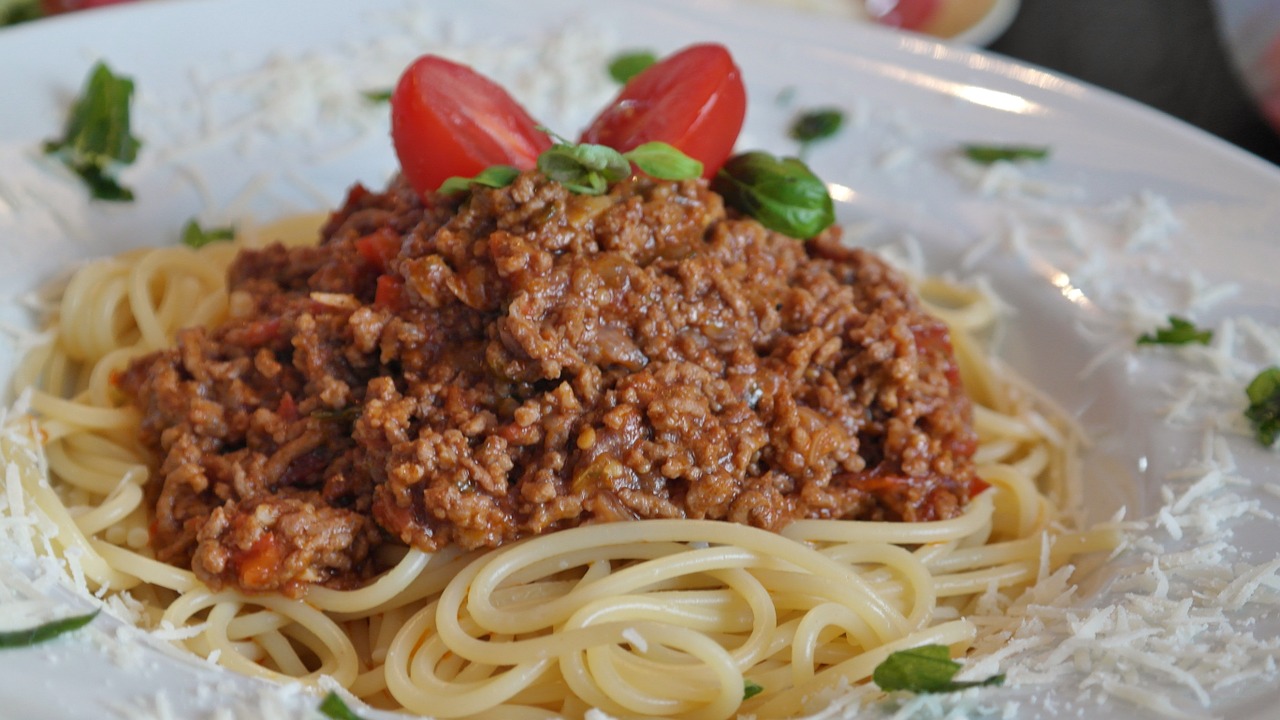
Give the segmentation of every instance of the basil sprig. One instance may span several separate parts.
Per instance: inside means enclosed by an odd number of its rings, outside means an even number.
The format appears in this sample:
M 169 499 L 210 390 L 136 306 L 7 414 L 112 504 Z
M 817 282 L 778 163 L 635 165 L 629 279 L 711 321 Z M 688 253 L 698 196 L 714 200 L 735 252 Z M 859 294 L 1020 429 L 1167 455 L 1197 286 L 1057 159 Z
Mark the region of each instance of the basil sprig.
M 562 184 L 571 191 L 579 194 L 598 195 L 605 193 L 609 184 L 631 177 L 633 164 L 642 172 L 654 178 L 664 180 L 680 180 L 696 178 L 704 172 L 702 163 L 686 155 L 675 147 L 663 142 L 648 142 L 624 153 L 603 145 L 587 143 L 569 143 L 558 137 L 558 142 L 538 156 L 537 166 L 547 177 Z
M 1200 330 L 1191 321 L 1172 315 L 1168 317 L 1169 327 L 1157 328 L 1154 333 L 1144 333 L 1137 340 L 1137 344 L 1154 344 L 1179 345 L 1195 343 L 1207 345 L 1211 342 L 1213 334 L 1211 330 Z
M 17 648 L 26 647 L 38 644 L 79 629 L 89 624 L 98 615 L 99 611 L 53 621 L 25 629 L 12 631 L 0 632 L 0 648 Z
M 798 239 L 810 239 L 834 223 L 834 206 L 825 184 L 802 162 L 795 158 L 777 158 L 765 152 L 754 151 L 731 157 L 718 172 L 712 183 L 712 189 L 721 194 L 728 204 L 753 217 L 770 229 Z
M 487 168 L 471 178 L 456 176 L 446 179 L 441 185 L 437 192 L 444 194 L 453 194 L 468 191 L 472 185 L 479 185 L 492 188 L 500 188 L 509 186 L 519 176 L 519 169 L 506 165 L 495 165 Z
M 989 165 L 999 161 L 1043 160 L 1048 157 L 1050 150 L 1047 146 L 967 144 L 961 147 L 963 154 L 971 160 L 980 164 Z
M 604 193 L 610 183 L 622 181 L 631 175 L 631 164 L 617 150 L 601 145 L 586 143 L 579 144 L 557 143 L 539 155 L 537 162 L 538 169 L 551 179 L 562 184 L 572 192 L 589 195 L 599 195 Z
M 181 238 L 183 244 L 196 249 L 212 243 L 230 241 L 234 239 L 235 233 L 234 228 L 230 226 L 206 228 L 201 227 L 195 218 L 191 218 L 183 227 Z
M 114 176 L 117 168 L 135 161 L 141 143 L 130 131 L 130 106 L 134 85 L 130 78 L 116 75 L 102 62 L 98 62 L 91 70 L 80 96 L 72 107 L 62 139 L 45 141 L 43 151 L 58 158 L 82 179 L 89 188 L 93 198 L 110 201 L 129 201 L 133 199 L 132 191 L 118 183 Z
M 951 660 L 948 647 L 940 645 L 926 645 L 892 653 L 874 669 L 872 680 L 884 691 L 905 691 L 919 693 L 935 693 L 952 692 L 974 687 L 1002 685 L 1005 677 L 1002 673 L 980 681 L 953 681 L 953 677 L 962 667 L 961 663 Z
M 361 717 L 350 709 L 336 692 L 331 691 L 324 698 L 318 709 L 321 714 L 332 720 L 362 720 Z
M 1273 446 L 1280 435 L 1280 367 L 1271 366 L 1258 374 L 1246 388 L 1246 394 L 1250 404 L 1244 413 L 1253 428 L 1258 442 L 1267 447 Z
M 657 57 L 653 52 L 645 50 L 639 50 L 620 54 L 614 57 L 608 64 L 608 72 L 611 78 L 619 84 L 626 84 L 629 80 L 657 62 Z

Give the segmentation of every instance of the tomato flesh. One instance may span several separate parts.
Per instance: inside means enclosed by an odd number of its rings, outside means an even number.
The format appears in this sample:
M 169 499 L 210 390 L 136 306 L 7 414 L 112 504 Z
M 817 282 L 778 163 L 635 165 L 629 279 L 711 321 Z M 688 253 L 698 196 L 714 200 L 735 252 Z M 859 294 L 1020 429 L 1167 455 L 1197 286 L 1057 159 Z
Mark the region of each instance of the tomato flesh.
M 660 141 L 669 144 L 704 164 L 704 177 L 711 178 L 730 155 L 745 118 L 746 95 L 740 72 L 727 49 L 720 44 L 697 44 L 684 49 L 664 59 L 632 78 L 613 101 L 593 121 L 581 137 L 581 142 L 601 144 L 625 152 L 647 142 Z
M 251 590 L 271 587 L 275 581 L 275 577 L 284 558 L 284 552 L 279 543 L 271 532 L 266 532 L 247 550 L 242 552 L 235 560 L 238 566 L 238 578 L 241 587 Z
M 384 227 L 356 240 L 355 246 L 357 251 L 364 260 L 380 273 L 385 272 L 391 261 L 398 256 L 402 243 L 402 238 L 392 229 Z
M 419 195 L 434 191 L 448 178 L 455 176 L 470 177 L 493 165 L 511 165 L 521 169 L 533 169 L 539 154 L 552 143 L 528 114 L 503 88 L 466 66 L 430 54 L 416 59 L 401 76 L 391 98 L 392 139 L 404 176 Z

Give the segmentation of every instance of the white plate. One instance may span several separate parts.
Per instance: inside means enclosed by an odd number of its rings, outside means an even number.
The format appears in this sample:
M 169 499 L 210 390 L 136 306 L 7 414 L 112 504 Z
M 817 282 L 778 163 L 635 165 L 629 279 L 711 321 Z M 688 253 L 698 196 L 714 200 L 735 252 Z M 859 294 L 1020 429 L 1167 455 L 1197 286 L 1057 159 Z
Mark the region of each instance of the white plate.
M 527 6 L 493 0 L 431 5 L 404 0 L 352 3 L 341 0 L 191 0 L 120 7 L 0 31 L 0 174 L 0 324 L 31 327 L 20 297 L 81 259 L 140 244 L 170 244 L 191 215 L 214 223 L 335 206 L 350 182 L 380 185 L 394 169 L 383 107 L 361 103 L 359 90 L 388 86 L 409 59 L 426 50 L 452 54 L 499 78 L 543 121 L 572 135 L 614 91 L 601 68 L 607 55 L 626 48 L 674 49 L 694 41 L 718 40 L 732 47 L 750 87 L 748 121 L 739 145 L 794 153 L 784 127 L 802 107 L 844 107 L 850 123 L 838 137 L 812 149 L 812 166 L 831 183 L 847 233 L 862 242 L 922 248 L 926 269 L 985 276 L 1014 308 L 1002 345 L 1002 356 L 1079 417 L 1096 442 L 1088 455 L 1086 504 L 1095 519 L 1127 504 L 1132 519 L 1163 507 L 1162 486 L 1179 497 L 1198 476 L 1176 475 L 1200 457 L 1203 428 L 1218 424 L 1236 463 L 1234 484 L 1184 503 L 1122 562 L 1141 562 L 1201 542 L 1194 512 L 1226 506 L 1235 496 L 1251 514 L 1225 525 L 1230 546 L 1216 555 L 1225 574 L 1261 570 L 1262 587 L 1216 628 L 1229 640 L 1277 638 L 1277 623 L 1261 600 L 1274 599 L 1275 531 L 1277 456 L 1237 433 L 1244 374 L 1280 361 L 1280 351 L 1246 336 L 1250 317 L 1263 341 L 1280 325 L 1275 275 L 1280 265 L 1280 171 L 1207 135 L 1103 91 L 1002 59 L 865 26 L 838 24 L 728 0 L 629 2 L 558 0 Z M 119 624 L 101 617 L 87 634 L 26 651 L 0 651 L 0 717 L 95 718 L 106 708 L 140 718 L 169 703 L 191 718 L 246 702 L 308 709 L 316 700 L 295 690 L 273 691 L 195 660 L 113 642 Z M 145 142 L 139 161 L 122 175 L 140 199 L 129 205 L 90 204 L 74 178 L 38 154 L 39 142 L 59 133 L 68 104 L 93 60 L 101 57 L 136 80 L 135 129 Z M 1132 338 L 1168 313 L 1190 314 L 1203 325 L 1237 328 L 1235 387 L 1186 396 L 1190 425 L 1170 428 L 1159 417 L 1197 362 L 1190 352 L 1135 351 Z M 1204 688 L 1214 706 L 1202 709 L 1186 686 L 1169 691 L 1173 702 L 1193 713 L 1262 718 L 1280 697 L 1269 650 L 1254 647 L 1245 665 L 1249 681 Z M 1076 674 L 1053 685 L 989 692 L 1020 699 L 1022 713 L 1133 717 L 1133 708 Z M 954 158 L 959 142 L 1050 144 L 1049 162 L 983 174 Z M 22 560 L 12 547 L 0 547 L 0 574 L 14 597 Z M 12 371 L 15 348 L 0 348 L 0 378 Z M 1135 675 L 1143 683 L 1158 683 L 1162 672 L 1148 669 Z M 64 593 L 49 589 L 50 603 L 77 604 Z M 1175 577 L 1168 597 L 1188 592 Z M 1184 543 L 1170 539 L 1180 517 Z M 1104 601 L 1090 595 L 1079 610 Z M 1217 296 L 1227 282 L 1236 293 Z

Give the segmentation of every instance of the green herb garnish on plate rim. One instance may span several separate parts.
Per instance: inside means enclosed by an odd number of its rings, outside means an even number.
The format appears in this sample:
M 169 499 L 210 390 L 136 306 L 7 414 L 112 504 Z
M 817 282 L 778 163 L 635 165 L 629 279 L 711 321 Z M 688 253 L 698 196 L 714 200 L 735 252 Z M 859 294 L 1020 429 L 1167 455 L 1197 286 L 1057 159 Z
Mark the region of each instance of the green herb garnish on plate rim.
M 1202 330 L 1189 320 L 1171 314 L 1168 318 L 1169 323 L 1167 327 L 1158 328 L 1152 333 L 1144 333 L 1138 338 L 1137 343 L 1142 344 L 1183 345 L 1194 343 L 1207 345 L 1211 342 L 1213 335 L 1212 330 Z
M 956 681 L 952 678 L 962 668 L 962 664 L 951 659 L 949 649 L 942 645 L 925 645 L 892 653 L 874 669 L 872 680 L 884 691 L 904 691 L 918 693 L 939 693 L 959 691 L 974 687 L 997 686 L 1003 683 L 1005 677 L 1002 673 L 979 681 Z
M 1280 436 L 1280 366 L 1272 366 L 1265 369 L 1252 379 L 1245 391 L 1249 404 L 1244 413 L 1254 431 L 1257 441 L 1267 447 L 1272 447 Z
M 27 647 L 39 644 L 79 629 L 87 625 L 95 619 L 100 611 L 96 609 L 94 612 L 65 618 L 41 624 L 30 628 L 19 630 L 0 632 L 0 648 L 16 648 Z
M 119 183 L 115 176 L 119 168 L 134 161 L 141 145 L 140 140 L 131 134 L 130 108 L 134 85 L 131 78 L 114 74 L 104 62 L 98 62 L 93 67 L 78 98 L 71 109 L 63 135 L 60 139 L 46 141 L 43 146 L 44 152 L 57 158 L 78 175 L 90 190 L 92 198 L 107 201 L 133 201 L 133 192 Z
M 1049 147 L 1045 146 L 1017 145 L 999 145 L 967 144 L 962 146 L 962 153 L 969 159 L 980 164 L 989 165 L 1001 161 L 1007 162 L 1041 160 L 1047 159 L 1050 153 Z
M 181 240 L 184 245 L 197 249 L 216 242 L 227 242 L 233 240 L 235 236 L 235 228 L 230 226 L 212 227 L 208 228 L 202 227 L 196 219 L 192 218 L 184 225 L 181 235 Z

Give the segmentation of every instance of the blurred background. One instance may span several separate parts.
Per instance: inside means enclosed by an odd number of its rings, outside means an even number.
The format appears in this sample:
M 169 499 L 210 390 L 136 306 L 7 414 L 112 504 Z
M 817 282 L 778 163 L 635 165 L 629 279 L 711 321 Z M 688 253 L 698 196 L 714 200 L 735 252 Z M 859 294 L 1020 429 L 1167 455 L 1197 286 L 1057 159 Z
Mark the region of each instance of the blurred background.
M 1273 163 L 1280 164 L 1280 115 L 1270 123 L 1263 117 L 1264 97 L 1280 89 L 1280 0 L 1023 0 L 1007 29 L 987 47 L 993 51 L 1057 71 L 1128 96 L 1205 129 Z
M 797 11 L 842 16 L 854 22 L 876 22 L 973 44 L 1123 94 L 1206 130 L 1270 162 L 1280 165 L 1280 0 L 738 0 L 794 7 Z M 84 10 L 131 0 L 0 0 L 0 24 L 30 21 L 54 14 Z

